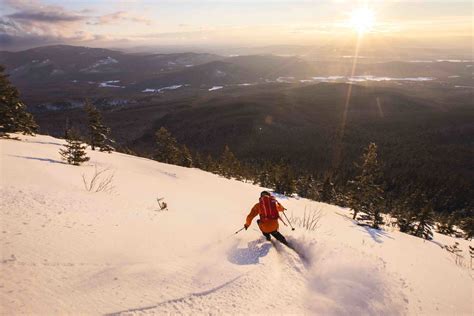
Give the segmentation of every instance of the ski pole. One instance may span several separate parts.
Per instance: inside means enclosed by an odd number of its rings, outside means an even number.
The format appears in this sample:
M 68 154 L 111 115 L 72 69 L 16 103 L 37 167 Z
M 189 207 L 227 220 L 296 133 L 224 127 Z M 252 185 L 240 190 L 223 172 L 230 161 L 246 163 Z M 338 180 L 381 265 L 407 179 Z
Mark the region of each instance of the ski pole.
M 240 229 L 233 234 L 238 234 L 239 232 L 245 229 L 245 227 L 244 227 Z
M 286 226 L 288 226 L 284 220 L 279 216 L 278 219 Z
M 283 213 L 289 224 L 293 232 L 295 229 L 291 224 L 291 223 L 288 218 L 285 212 L 283 210 Z

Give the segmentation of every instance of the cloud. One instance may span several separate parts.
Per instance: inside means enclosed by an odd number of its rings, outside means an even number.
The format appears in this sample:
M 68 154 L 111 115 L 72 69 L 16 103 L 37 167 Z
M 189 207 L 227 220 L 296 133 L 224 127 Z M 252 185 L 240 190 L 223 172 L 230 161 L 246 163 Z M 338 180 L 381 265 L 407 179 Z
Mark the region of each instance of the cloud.
M 116 23 L 125 22 L 142 23 L 147 25 L 151 25 L 152 21 L 144 16 L 140 16 L 132 14 L 127 12 L 122 11 L 118 11 L 113 13 L 104 15 L 97 17 L 94 21 L 90 22 L 87 23 L 89 24 L 96 25 L 100 25 Z
M 75 36 L 76 30 L 78 25 L 87 19 L 87 17 L 78 13 L 72 11 L 68 11 L 59 6 L 49 5 L 44 5 L 38 1 L 32 0 L 4 0 L 5 4 L 16 11 L 0 18 L 0 30 L 7 35 L 29 38 L 36 36 L 43 37 L 66 37 Z
M 49 11 L 49 12 L 45 11 L 41 12 L 32 12 L 24 11 L 22 12 L 17 12 L 6 16 L 9 18 L 15 20 L 31 21 L 40 22 L 54 23 L 59 22 L 71 22 L 83 20 L 85 18 L 82 16 L 70 14 L 66 12 Z
M 3 48 L 16 50 L 30 47 L 62 43 L 71 43 L 95 41 L 99 41 L 108 39 L 103 35 L 93 34 L 92 31 L 85 28 L 86 25 L 98 25 L 128 23 L 138 23 L 150 25 L 152 21 L 143 16 L 136 15 L 123 11 L 119 11 L 99 16 L 93 15 L 93 11 L 86 9 L 82 9 L 79 11 L 68 10 L 61 6 L 44 4 L 38 0 L 0 0 L 10 12 L 0 17 L 0 44 Z

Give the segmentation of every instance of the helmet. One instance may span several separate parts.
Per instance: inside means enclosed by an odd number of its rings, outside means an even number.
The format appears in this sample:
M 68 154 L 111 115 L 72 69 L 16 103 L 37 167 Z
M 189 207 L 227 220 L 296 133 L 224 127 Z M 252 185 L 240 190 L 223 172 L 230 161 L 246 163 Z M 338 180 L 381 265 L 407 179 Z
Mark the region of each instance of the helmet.
M 271 196 L 271 194 L 267 191 L 262 191 L 260 195 L 260 197 L 267 196 Z

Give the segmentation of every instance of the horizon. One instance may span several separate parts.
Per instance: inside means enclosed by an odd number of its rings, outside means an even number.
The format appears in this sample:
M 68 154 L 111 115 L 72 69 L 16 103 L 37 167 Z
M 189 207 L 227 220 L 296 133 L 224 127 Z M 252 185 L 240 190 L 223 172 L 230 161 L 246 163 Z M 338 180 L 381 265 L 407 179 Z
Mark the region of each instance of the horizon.
M 65 3 L 55 0 L 1 0 L 2 12 L 0 18 L 0 43 L 4 50 L 16 51 L 41 46 L 62 44 L 69 45 L 123 49 L 167 47 L 172 48 L 187 47 L 199 50 L 211 50 L 229 48 L 287 46 L 322 47 L 350 47 L 360 40 L 366 46 L 375 49 L 390 47 L 395 49 L 409 46 L 419 48 L 435 48 L 472 54 L 472 4 L 467 1 L 418 1 L 414 3 L 406 1 L 348 1 L 340 0 L 314 1 L 263 0 L 255 1 L 160 1 L 156 3 L 149 1 L 77 1 Z

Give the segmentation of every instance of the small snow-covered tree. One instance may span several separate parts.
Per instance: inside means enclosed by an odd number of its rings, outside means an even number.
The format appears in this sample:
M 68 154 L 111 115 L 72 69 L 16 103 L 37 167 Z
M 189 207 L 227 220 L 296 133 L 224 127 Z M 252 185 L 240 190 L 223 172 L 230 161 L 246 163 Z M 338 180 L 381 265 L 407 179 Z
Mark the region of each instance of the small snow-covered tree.
M 26 111 L 26 105 L 21 101 L 17 88 L 12 85 L 7 78 L 8 77 L 4 72 L 4 67 L 0 65 L 0 137 L 8 137 L 7 133 L 11 133 L 20 132 L 24 134 L 32 135 L 37 131 L 38 127 L 34 120 L 32 114 Z
M 362 162 L 361 164 L 355 164 L 358 170 L 358 174 L 353 181 L 349 182 L 351 189 L 348 199 L 348 205 L 353 209 L 354 213 L 353 218 L 356 219 L 358 213 L 362 212 L 366 214 L 360 219 L 369 221 L 372 227 L 378 229 L 383 222 L 383 219 L 381 215 L 381 209 L 383 198 L 383 191 L 379 182 L 381 177 L 381 175 L 377 155 L 377 147 L 375 143 L 370 143 L 361 158 Z
M 88 161 L 90 158 L 86 154 L 86 146 L 81 140 L 78 134 L 75 130 L 70 130 L 65 134 L 67 135 L 66 142 L 63 149 L 62 147 L 59 152 L 62 158 L 69 164 L 75 165 L 79 165 L 84 162 Z
M 102 117 L 100 111 L 87 99 L 84 106 L 86 112 L 88 116 L 89 134 L 89 142 L 92 150 L 95 150 L 96 147 L 98 147 L 100 151 L 110 152 L 115 149 L 109 144 L 114 142 L 109 138 L 110 132 L 110 128 L 104 125 L 102 121 Z

